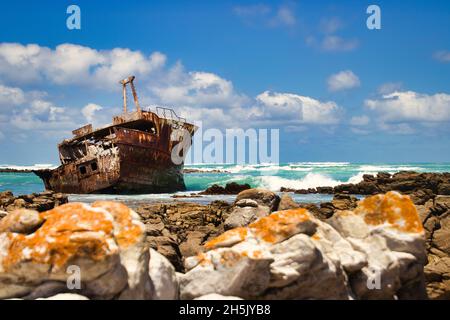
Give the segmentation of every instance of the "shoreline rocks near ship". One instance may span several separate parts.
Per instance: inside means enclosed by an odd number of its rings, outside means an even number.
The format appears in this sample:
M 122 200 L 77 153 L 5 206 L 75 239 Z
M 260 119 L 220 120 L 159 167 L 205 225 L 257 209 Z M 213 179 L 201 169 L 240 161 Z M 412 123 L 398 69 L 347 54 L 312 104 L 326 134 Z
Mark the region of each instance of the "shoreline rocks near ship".
M 112 203 L 101 201 L 97 204 L 83 205 L 71 213 L 75 214 L 85 230 L 75 232 L 63 241 L 70 241 L 71 237 L 91 240 L 76 242 L 81 247 L 71 253 L 70 259 L 81 259 L 88 271 L 82 291 L 67 291 L 63 274 L 38 273 L 35 279 L 27 279 L 27 288 L 5 268 L 4 258 L 0 258 L 0 285 L 5 280 L 9 289 L 0 290 L 0 298 L 77 298 L 104 299 L 129 297 L 144 299 L 200 299 L 232 297 L 266 299 L 424 299 L 450 299 L 450 196 L 433 192 L 446 192 L 448 174 L 421 174 L 403 173 L 402 175 L 366 177 L 363 182 L 380 184 L 377 191 L 392 185 L 410 186 L 401 192 L 383 192 L 360 201 L 348 192 L 353 186 L 347 186 L 330 201 L 316 205 L 309 203 L 297 203 L 286 193 L 279 195 L 267 190 L 246 188 L 238 193 L 234 202 L 214 201 L 207 205 L 185 202 L 143 204 L 134 211 Z M 0 203 L 8 204 L 0 209 L 11 213 L 0 213 L 0 248 L 11 247 L 10 239 L 18 239 L 13 246 L 25 248 L 24 239 L 48 232 L 56 222 L 52 215 L 64 217 L 62 213 L 72 203 L 38 214 L 34 211 L 14 208 L 23 201 L 35 208 L 44 199 L 55 206 L 65 203 L 64 196 L 48 193 L 16 197 L 9 193 L 0 193 Z M 90 216 L 98 205 L 108 221 L 132 221 L 138 227 L 130 249 L 121 245 L 120 229 L 108 232 L 108 243 L 115 243 L 114 250 L 105 250 L 102 236 L 97 239 L 97 234 Z M 44 253 L 21 251 L 8 266 L 15 268 L 25 268 L 33 274 L 38 266 L 25 256 L 46 258 Z M 96 273 L 89 268 L 92 264 L 101 266 L 105 275 L 97 279 Z M 61 255 L 55 247 L 48 259 L 54 263 Z M 50 271 L 66 266 L 50 264 Z M 368 290 L 369 282 L 382 289 Z M 381 283 L 371 277 L 375 274 L 380 274 Z M 131 265 L 140 267 L 128 272 Z M 84 252 L 81 258 L 74 252 Z M 235 185 L 227 191 L 239 189 Z M 29 199 L 38 199 L 36 205 Z M 419 185 L 411 186 L 411 180 Z M 42 244 L 34 243 L 38 249 Z

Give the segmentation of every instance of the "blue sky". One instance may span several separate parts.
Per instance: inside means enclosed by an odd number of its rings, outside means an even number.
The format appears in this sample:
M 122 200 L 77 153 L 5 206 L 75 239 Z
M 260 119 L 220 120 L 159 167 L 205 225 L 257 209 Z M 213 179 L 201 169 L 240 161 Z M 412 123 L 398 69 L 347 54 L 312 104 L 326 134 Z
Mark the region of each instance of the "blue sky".
M 112 114 L 120 112 L 121 94 L 117 81 L 130 73 L 136 74 L 138 91 L 142 104 L 171 105 L 180 113 L 194 120 L 203 120 L 205 126 L 223 129 L 231 127 L 280 128 L 280 161 L 423 162 L 450 161 L 450 3 L 446 1 L 193 1 L 56 1 L 19 1 L 2 4 L 0 26 L 0 164 L 57 163 L 56 143 L 69 135 L 71 130 L 92 120 L 99 125 L 109 120 Z M 81 9 L 81 30 L 68 30 L 66 26 L 66 7 L 76 3 Z M 381 7 L 381 30 L 368 30 L 366 9 L 371 3 Z

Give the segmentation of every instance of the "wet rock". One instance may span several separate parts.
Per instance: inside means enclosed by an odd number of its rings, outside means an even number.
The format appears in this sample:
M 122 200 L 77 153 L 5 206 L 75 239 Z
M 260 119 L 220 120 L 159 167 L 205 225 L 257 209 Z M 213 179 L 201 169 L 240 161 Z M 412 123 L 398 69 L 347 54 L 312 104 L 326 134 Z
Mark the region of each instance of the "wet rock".
M 407 198 L 395 192 L 368 198 L 360 203 L 354 211 L 336 211 L 331 225 L 317 219 L 305 209 L 294 209 L 275 212 L 252 223 L 247 227 L 236 228 L 228 231 L 203 245 L 208 251 L 185 260 L 186 274 L 179 276 L 181 294 L 181 298 L 190 299 L 212 294 L 263 299 L 325 299 L 416 298 L 423 297 L 423 265 L 425 261 L 425 252 L 422 226 L 414 204 Z M 373 271 L 381 274 L 381 290 L 368 290 L 367 285 Z
M 144 227 L 136 213 L 123 204 L 98 200 L 91 205 L 76 203 L 66 204 L 39 214 L 39 219 L 35 219 L 35 214 L 28 211 L 20 211 L 12 213 L 2 220 L 3 227 L 0 233 L 0 298 L 11 298 L 28 296 L 34 298 L 45 297 L 59 288 L 64 291 L 58 293 L 70 292 L 70 288 L 60 286 L 61 283 L 65 284 L 69 276 L 78 270 L 81 278 L 79 293 L 89 298 L 102 299 L 118 298 L 123 299 L 149 299 L 153 294 L 148 272 L 149 254 L 144 245 Z M 32 233 L 28 232 L 37 227 Z
M 203 191 L 198 194 L 206 195 L 227 194 L 237 194 L 242 191 L 245 190 L 249 189 L 252 187 L 248 184 L 239 184 L 235 182 L 230 182 L 232 183 L 227 183 L 225 187 L 220 186 L 216 184 L 215 184 Z

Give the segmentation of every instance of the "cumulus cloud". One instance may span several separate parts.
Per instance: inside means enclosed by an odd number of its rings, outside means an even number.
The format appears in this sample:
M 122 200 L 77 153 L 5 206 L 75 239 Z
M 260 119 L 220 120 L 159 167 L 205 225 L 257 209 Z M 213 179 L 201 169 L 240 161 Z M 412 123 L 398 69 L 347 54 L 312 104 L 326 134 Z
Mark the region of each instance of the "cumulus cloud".
M 5 107 L 10 107 L 15 105 L 19 105 L 25 102 L 25 95 L 22 89 L 14 87 L 11 87 L 0 85 L 0 107 L 7 106 Z
M 369 99 L 365 100 L 365 104 L 369 110 L 376 112 L 384 123 L 391 122 L 411 121 L 428 122 L 437 122 L 450 121 L 450 95 L 443 93 L 434 94 L 434 95 L 423 94 L 411 91 L 404 91 L 402 92 L 395 92 L 385 95 L 378 99 Z
M 441 51 L 435 52 L 433 56 L 436 60 L 441 62 L 446 63 L 450 62 L 450 51 L 443 50 Z
M 87 122 L 91 122 L 90 123 L 94 122 L 95 118 L 94 117 L 96 111 L 99 111 L 103 109 L 101 106 L 93 103 L 89 103 L 84 107 L 82 108 L 81 112 L 85 118 Z
M 242 105 L 247 99 L 245 96 L 237 94 L 234 89 L 231 81 L 222 78 L 215 74 L 207 72 L 186 72 L 181 64 L 179 63 L 171 69 L 163 80 L 156 83 L 150 83 L 149 88 L 152 94 L 157 98 L 158 102 L 172 105 L 185 106 L 209 107 L 213 108 L 220 107 L 236 107 Z
M 14 114 L 11 119 L 11 124 L 18 129 L 27 130 L 43 130 L 47 131 L 60 130 L 69 130 L 69 128 L 73 128 L 76 124 L 73 117 L 69 114 L 68 110 L 64 108 L 56 106 L 52 102 L 41 100 L 36 100 L 31 102 L 29 106 Z
M 338 123 L 342 109 L 336 103 L 331 101 L 327 102 L 323 102 L 309 97 L 288 93 L 279 93 L 266 91 L 256 97 L 257 100 L 261 107 L 260 113 L 255 113 L 256 118 L 267 117 L 276 121 L 281 120 L 287 123 L 291 122 L 295 123 L 312 124 L 333 124 Z
M 166 58 L 163 54 L 156 52 L 147 57 L 139 51 L 133 51 L 129 49 L 118 48 L 100 51 L 87 47 L 68 43 L 59 45 L 54 49 L 33 44 L 24 45 L 17 43 L 0 43 L 0 75 L 16 82 L 28 82 L 40 80 L 47 80 L 59 85 L 66 84 L 85 84 L 91 86 L 105 87 L 117 84 L 117 79 L 123 78 L 131 74 L 139 76 L 147 75 L 165 64 Z
M 345 70 L 332 75 L 327 79 L 328 89 L 331 91 L 339 91 L 354 88 L 360 86 L 360 81 L 358 77 L 351 71 L 349 70 Z

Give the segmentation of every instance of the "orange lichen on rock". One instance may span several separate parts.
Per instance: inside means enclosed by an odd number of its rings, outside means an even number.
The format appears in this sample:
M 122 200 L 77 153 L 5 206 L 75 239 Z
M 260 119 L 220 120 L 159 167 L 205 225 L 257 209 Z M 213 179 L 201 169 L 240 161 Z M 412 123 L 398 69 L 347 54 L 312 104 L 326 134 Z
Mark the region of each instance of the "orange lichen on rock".
M 92 204 L 92 207 L 97 208 L 102 208 L 106 210 L 113 215 L 114 219 L 118 227 L 117 234 L 116 232 L 115 237 L 120 247 L 124 248 L 129 246 L 137 242 L 138 238 L 143 234 L 143 229 L 137 224 L 133 222 L 131 212 L 129 208 L 125 205 L 121 203 L 117 202 L 105 201 L 97 201 Z
M 299 209 L 293 209 L 275 212 L 268 216 L 264 217 L 249 225 L 249 227 L 254 234 L 259 238 L 267 242 L 274 243 L 281 241 L 288 238 L 298 232 L 298 225 L 311 219 L 310 215 L 306 209 L 301 208 Z
M 230 245 L 243 241 L 246 237 L 248 233 L 248 229 L 244 227 L 237 227 L 239 228 L 232 229 L 205 243 L 204 246 L 207 249 L 212 249 L 218 247 Z
M 408 196 L 402 195 L 392 190 L 384 195 L 377 195 L 365 198 L 365 199 L 359 202 L 358 206 L 354 211 L 355 214 L 364 215 L 364 221 L 369 225 L 380 225 L 385 223 L 389 223 L 394 228 L 401 231 L 411 233 L 420 233 L 424 231 L 423 227 L 416 208 Z
M 136 232 L 131 223 L 131 218 L 127 218 L 130 214 L 129 209 L 123 205 L 117 206 L 110 202 L 102 202 L 92 206 L 79 203 L 69 203 L 40 214 L 44 222 L 34 233 L 27 235 L 8 232 L 9 245 L 6 256 L 2 262 L 3 268 L 7 270 L 18 262 L 29 261 L 39 264 L 51 265 L 55 268 L 62 267 L 76 257 L 82 257 L 97 261 L 102 260 L 118 252 L 118 247 L 114 241 L 114 232 L 115 224 L 119 225 L 119 234 L 120 242 L 129 244 L 136 240 Z

